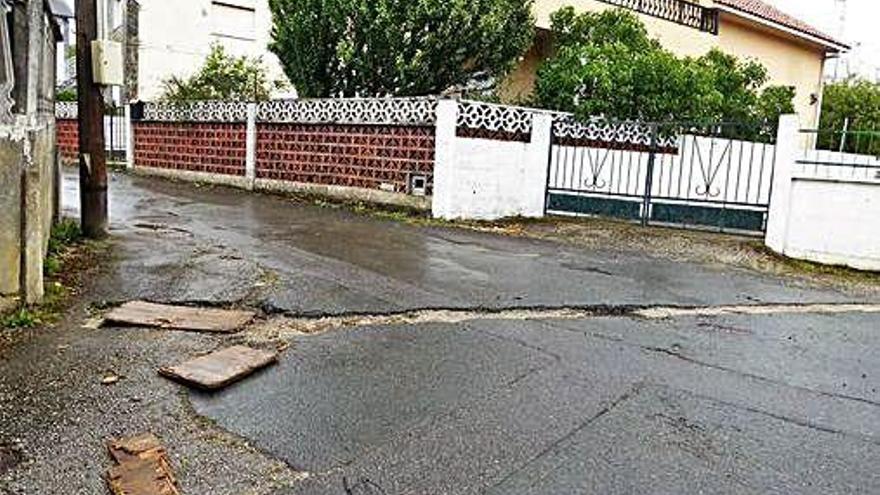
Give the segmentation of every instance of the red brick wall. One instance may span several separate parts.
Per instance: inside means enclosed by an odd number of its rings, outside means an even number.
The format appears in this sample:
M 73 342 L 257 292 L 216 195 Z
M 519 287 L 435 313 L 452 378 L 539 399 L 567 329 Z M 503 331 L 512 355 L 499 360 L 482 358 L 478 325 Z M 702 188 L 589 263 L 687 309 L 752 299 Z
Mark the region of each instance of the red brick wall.
M 136 166 L 233 175 L 245 175 L 246 144 L 246 123 L 173 122 L 134 122 L 133 126 L 135 146 L 135 162 Z
M 305 183 L 377 189 L 382 183 L 393 184 L 397 192 L 407 192 L 409 173 L 425 174 L 431 184 L 433 171 L 435 140 L 433 127 L 366 125 L 264 124 L 257 124 L 256 177 Z
M 78 120 L 59 119 L 56 121 L 57 145 L 63 163 L 78 163 Z

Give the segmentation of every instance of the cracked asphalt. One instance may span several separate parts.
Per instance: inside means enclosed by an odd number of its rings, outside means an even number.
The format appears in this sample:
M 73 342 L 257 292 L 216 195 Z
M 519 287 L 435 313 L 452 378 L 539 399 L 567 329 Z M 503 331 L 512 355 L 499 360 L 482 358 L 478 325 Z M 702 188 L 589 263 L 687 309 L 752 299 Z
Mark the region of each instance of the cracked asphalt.
M 300 494 L 817 493 L 880 493 L 880 331 L 880 314 L 860 312 L 700 315 L 651 320 L 614 310 L 627 307 L 880 302 L 876 292 L 848 292 L 796 278 L 620 250 L 590 248 L 442 226 L 416 226 L 336 209 L 297 204 L 287 199 L 116 174 L 111 182 L 112 260 L 91 279 L 62 321 L 53 328 L 19 331 L 14 345 L 0 352 L 0 493 L 107 493 L 101 476 L 111 463 L 103 448 L 108 438 L 151 430 L 165 441 L 184 494 Z M 520 317 L 344 324 L 318 333 L 279 332 L 267 341 L 249 330 L 238 336 L 213 336 L 132 328 L 91 328 L 82 326 L 103 304 L 135 299 L 261 308 L 272 318 L 395 314 L 407 311 L 604 308 L 599 314 L 556 319 L 526 312 Z M 157 376 L 157 368 L 234 342 L 289 346 L 277 366 L 217 394 L 190 392 Z M 75 216 L 75 179 L 69 172 L 65 179 L 67 213 Z M 123 377 L 115 386 L 100 384 L 108 372 Z

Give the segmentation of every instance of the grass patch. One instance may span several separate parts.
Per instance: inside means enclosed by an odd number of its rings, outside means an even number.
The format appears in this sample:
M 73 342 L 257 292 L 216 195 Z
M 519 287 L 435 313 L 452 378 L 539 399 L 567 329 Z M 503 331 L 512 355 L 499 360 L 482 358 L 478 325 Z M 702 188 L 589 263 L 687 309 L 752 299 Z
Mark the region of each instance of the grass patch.
M 44 261 L 44 300 L 39 304 L 18 307 L 6 315 L 0 315 L 0 328 L 16 329 L 31 328 L 53 324 L 64 309 L 73 289 L 79 282 L 79 274 L 90 266 L 90 261 L 101 247 L 101 243 L 86 242 L 77 221 L 70 219 L 64 219 L 53 226 L 48 244 L 47 255 Z
M 31 308 L 23 307 L 16 310 L 10 314 L 4 317 L 0 321 L 0 327 L 12 329 L 21 328 L 30 328 L 38 326 L 42 324 L 42 320 L 39 312 L 35 311 Z
M 63 268 L 62 256 L 68 248 L 81 242 L 83 238 L 80 226 L 75 220 L 69 219 L 63 219 L 52 227 L 48 246 L 47 255 L 44 261 L 44 277 L 54 277 L 60 274 Z

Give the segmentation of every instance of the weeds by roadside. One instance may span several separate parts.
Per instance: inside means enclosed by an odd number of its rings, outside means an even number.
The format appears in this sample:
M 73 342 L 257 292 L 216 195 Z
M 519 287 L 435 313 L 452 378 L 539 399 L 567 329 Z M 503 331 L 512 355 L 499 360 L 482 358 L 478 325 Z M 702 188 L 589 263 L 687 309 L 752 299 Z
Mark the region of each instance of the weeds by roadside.
M 54 323 L 64 309 L 70 295 L 76 290 L 81 272 L 90 266 L 90 262 L 100 250 L 103 244 L 84 241 L 78 222 L 71 219 L 64 219 L 53 226 L 48 244 L 47 255 L 44 261 L 44 298 L 40 304 L 20 306 L 5 315 L 0 315 L 0 329 L 14 329 L 33 328 Z

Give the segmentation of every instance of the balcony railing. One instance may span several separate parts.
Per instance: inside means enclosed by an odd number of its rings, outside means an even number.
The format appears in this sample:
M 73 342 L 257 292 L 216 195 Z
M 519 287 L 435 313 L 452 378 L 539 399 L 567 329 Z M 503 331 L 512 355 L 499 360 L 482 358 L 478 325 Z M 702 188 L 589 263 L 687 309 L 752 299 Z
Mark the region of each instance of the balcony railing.
M 713 34 L 718 34 L 718 9 L 704 7 L 698 4 L 682 0 L 598 0 L 605 3 L 629 9 L 647 15 L 655 17 Z

